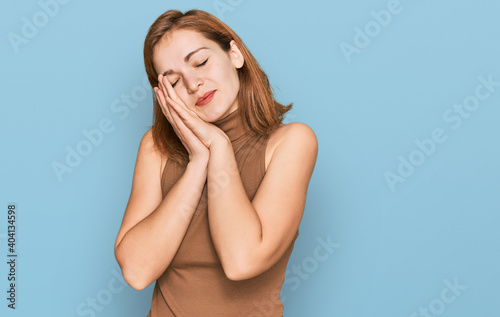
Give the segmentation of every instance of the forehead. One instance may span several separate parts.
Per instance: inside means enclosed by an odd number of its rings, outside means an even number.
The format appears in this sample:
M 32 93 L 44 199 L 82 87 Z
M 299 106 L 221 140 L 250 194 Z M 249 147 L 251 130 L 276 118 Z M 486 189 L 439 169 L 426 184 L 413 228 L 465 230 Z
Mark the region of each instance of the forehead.
M 206 38 L 200 33 L 196 31 L 184 29 L 176 30 L 169 33 L 160 40 L 155 46 L 153 50 L 153 61 L 157 72 L 164 72 L 167 68 L 169 69 L 185 63 L 184 58 L 190 53 L 202 47 L 205 47 L 212 50 L 216 47 L 216 43 Z

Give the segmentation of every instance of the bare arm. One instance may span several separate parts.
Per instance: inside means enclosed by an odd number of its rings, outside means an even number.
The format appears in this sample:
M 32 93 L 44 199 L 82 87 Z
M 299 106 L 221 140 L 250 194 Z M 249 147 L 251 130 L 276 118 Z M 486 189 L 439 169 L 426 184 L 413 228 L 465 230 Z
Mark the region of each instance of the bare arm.
M 161 191 L 161 175 L 162 161 L 161 156 L 154 147 L 151 130 L 144 135 L 140 145 L 134 173 L 132 188 L 128 204 L 125 211 L 121 227 L 118 233 L 115 245 L 115 256 L 121 268 L 125 280 L 133 288 L 139 290 L 143 289 L 160 277 L 170 264 L 182 241 L 198 204 L 207 176 L 207 160 L 194 160 L 189 162 L 184 173 L 163 199 Z
M 222 141 L 214 145 L 210 150 L 210 158 L 208 168 L 208 209 L 210 229 L 214 244 L 227 277 L 232 280 L 243 280 L 259 275 L 277 262 L 291 243 L 299 226 L 304 210 L 308 185 L 315 165 L 318 148 L 316 136 L 310 127 L 301 123 L 291 123 L 279 129 L 279 142 L 275 149 L 265 175 L 252 201 L 248 198 L 238 171 L 231 143 Z M 220 180 L 222 174 L 226 180 L 223 184 Z

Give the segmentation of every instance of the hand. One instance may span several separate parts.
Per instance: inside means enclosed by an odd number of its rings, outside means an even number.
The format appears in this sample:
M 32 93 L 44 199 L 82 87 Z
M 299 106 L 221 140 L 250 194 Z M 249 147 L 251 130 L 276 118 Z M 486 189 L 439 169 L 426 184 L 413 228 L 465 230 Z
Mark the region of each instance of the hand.
M 187 108 L 183 101 L 178 97 L 168 80 L 160 73 L 158 80 L 160 86 L 154 88 L 158 100 L 163 113 L 170 122 L 176 133 L 188 152 L 190 161 L 196 158 L 208 159 L 209 155 L 209 150 L 216 140 L 222 137 L 228 138 L 224 132 L 214 125 L 206 122 L 199 117 L 195 112 Z

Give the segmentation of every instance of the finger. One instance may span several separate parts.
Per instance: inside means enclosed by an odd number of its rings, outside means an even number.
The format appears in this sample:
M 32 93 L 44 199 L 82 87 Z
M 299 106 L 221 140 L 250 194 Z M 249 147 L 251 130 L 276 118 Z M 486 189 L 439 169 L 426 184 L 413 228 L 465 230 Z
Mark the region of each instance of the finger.
M 163 76 L 160 74 L 158 78 L 158 88 L 163 92 L 167 91 L 166 90 L 162 81 Z
M 164 93 L 166 101 L 175 109 L 176 109 L 178 113 L 183 119 L 188 120 L 189 115 L 198 117 L 194 111 L 187 107 L 180 97 L 179 97 L 170 83 L 166 77 L 161 74 L 159 76 L 159 82 Z
M 177 123 L 174 119 L 173 114 L 172 116 L 173 109 L 168 104 L 165 99 L 165 95 L 163 93 L 160 89 L 156 89 L 157 96 L 157 100 L 158 98 L 163 113 L 176 132 L 178 130 Z
M 200 124 L 194 122 L 203 122 L 203 120 L 192 110 L 187 107 L 177 94 L 166 77 L 161 74 L 159 76 L 159 81 L 160 87 L 163 87 L 162 92 L 167 105 L 169 105 L 168 109 L 172 109 L 175 110 L 178 119 L 182 121 L 187 128 L 191 130 L 195 129 Z
M 177 111 L 177 112 L 181 118 L 185 119 L 186 117 L 186 109 L 183 107 L 177 102 L 169 96 L 165 96 L 165 99 L 168 105 Z
M 173 100 L 181 104 L 183 104 L 182 100 L 179 98 L 174 89 L 166 77 L 160 74 L 161 78 L 160 80 L 162 83 L 163 88 L 164 86 L 165 95 L 169 97 Z
M 176 109 L 179 114 L 182 118 L 186 118 L 186 113 L 184 112 L 188 109 L 180 98 L 176 93 L 174 89 L 166 77 L 161 74 L 158 76 L 159 82 L 159 87 L 163 93 L 168 104 L 169 104 L 175 109 Z
M 157 87 L 155 87 L 154 90 L 156 94 L 156 97 L 162 111 L 165 116 L 170 122 L 170 115 L 167 108 L 165 99 L 163 94 L 161 90 Z
M 161 74 L 158 77 L 159 88 L 161 89 L 165 96 L 170 96 L 169 91 L 167 85 L 171 87 L 170 82 L 168 81 L 166 77 Z
M 191 154 L 191 150 L 190 145 L 195 139 L 201 142 L 199 138 L 182 118 L 179 113 L 172 105 L 177 105 L 177 103 L 169 97 L 164 95 L 163 91 L 157 88 L 155 91 L 162 102 L 165 108 L 164 112 L 168 113 L 170 123 L 181 142 L 189 153 Z
M 194 136 L 194 134 L 185 124 L 182 119 L 176 111 L 169 104 L 168 108 L 170 113 L 172 117 L 172 120 L 175 132 L 180 140 L 183 144 L 187 151 L 190 152 L 190 149 L 188 145 L 187 139 L 190 135 Z
M 185 123 L 179 115 L 175 110 L 175 109 L 170 108 L 170 113 L 172 114 L 173 120 L 176 124 L 176 128 L 177 130 L 176 132 L 182 142 L 188 151 L 189 151 L 189 146 L 188 148 L 186 139 L 190 137 L 197 137 L 194 133 Z
M 174 129 L 176 133 L 182 141 L 183 136 L 180 128 L 179 125 L 183 124 L 183 121 L 181 117 L 174 107 L 171 105 L 176 103 L 168 97 L 164 95 L 163 91 L 162 91 L 158 89 L 158 93 L 163 104 L 163 108 L 162 111 L 167 114 L 167 118 Z

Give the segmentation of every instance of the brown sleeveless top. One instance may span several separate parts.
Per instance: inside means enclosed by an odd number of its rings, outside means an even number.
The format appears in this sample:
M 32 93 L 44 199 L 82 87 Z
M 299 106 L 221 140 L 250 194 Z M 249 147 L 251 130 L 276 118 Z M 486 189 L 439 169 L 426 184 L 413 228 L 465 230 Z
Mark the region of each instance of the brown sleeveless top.
M 208 224 L 207 185 L 206 182 L 199 203 L 178 250 L 169 266 L 156 282 L 153 293 L 151 309 L 147 317 L 255 317 L 259 316 L 274 317 L 282 317 L 283 306 L 279 296 L 284 281 L 286 266 L 299 233 L 298 229 L 292 242 L 278 262 L 260 275 L 246 280 L 238 281 L 229 280 L 225 275 L 213 244 Z M 265 152 L 269 137 L 252 135 L 250 131 L 246 131 L 239 118 L 239 108 L 232 113 L 214 124 L 224 131 L 231 140 L 242 181 L 251 202 L 265 174 Z M 162 178 L 162 192 L 164 197 L 182 175 L 185 167 L 169 159 L 166 164 Z

